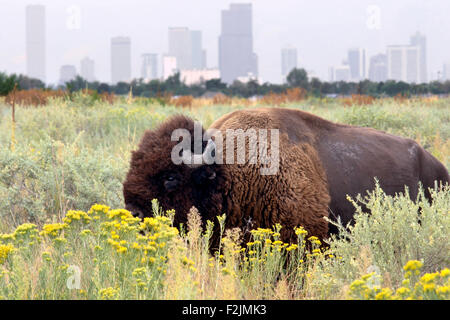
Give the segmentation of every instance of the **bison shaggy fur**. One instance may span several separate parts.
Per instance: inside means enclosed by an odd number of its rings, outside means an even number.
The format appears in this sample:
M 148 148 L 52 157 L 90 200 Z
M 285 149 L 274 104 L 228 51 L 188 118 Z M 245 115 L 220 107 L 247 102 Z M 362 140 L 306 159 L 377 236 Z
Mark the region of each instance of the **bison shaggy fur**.
M 177 165 L 171 161 L 172 148 L 179 142 L 170 140 L 173 130 L 183 128 L 194 134 L 194 121 L 186 116 L 176 115 L 154 130 L 146 131 L 136 151 L 132 152 L 130 168 L 123 186 L 124 197 L 127 209 L 137 216 L 144 217 L 152 215 L 151 200 L 157 198 L 164 209 L 175 209 L 175 226 L 187 222 L 187 214 L 192 206 L 196 207 L 202 215 L 202 220 L 216 221 L 215 217 L 226 213 L 226 228 L 238 227 L 245 231 L 259 227 L 271 227 L 277 223 L 282 225 L 281 237 L 283 241 L 295 241 L 294 227 L 303 226 L 310 234 L 325 240 L 331 232 L 337 231 L 323 218 L 338 219 L 345 224 L 352 221 L 354 209 L 346 197 L 364 193 L 374 188 L 376 177 L 385 192 L 391 195 L 404 191 L 407 186 L 412 197 L 417 197 L 419 182 L 426 189 L 434 186 L 436 182 L 444 184 L 450 182 L 448 171 L 441 163 L 414 141 L 373 129 L 337 124 L 308 113 L 297 110 L 284 108 L 262 108 L 235 111 L 222 117 L 209 126 L 224 133 L 228 129 L 279 129 L 279 171 L 273 175 L 260 175 L 260 165 L 247 162 L 240 164 L 205 164 L 198 167 L 191 167 L 183 164 Z M 215 156 L 222 157 L 228 151 L 224 142 L 224 152 Z

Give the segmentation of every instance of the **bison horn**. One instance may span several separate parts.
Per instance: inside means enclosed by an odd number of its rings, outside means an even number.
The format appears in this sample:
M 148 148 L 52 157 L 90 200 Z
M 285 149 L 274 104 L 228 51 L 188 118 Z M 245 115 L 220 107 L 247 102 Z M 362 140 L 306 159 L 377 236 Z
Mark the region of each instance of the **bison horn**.
M 185 163 L 188 167 L 192 168 L 196 168 L 201 166 L 205 164 L 210 164 L 214 163 L 214 158 L 213 153 L 215 152 L 216 146 L 213 140 L 211 138 L 208 142 L 203 154 L 199 155 L 200 154 L 195 154 L 190 157 L 186 154 L 187 155 L 183 154 L 183 163 Z

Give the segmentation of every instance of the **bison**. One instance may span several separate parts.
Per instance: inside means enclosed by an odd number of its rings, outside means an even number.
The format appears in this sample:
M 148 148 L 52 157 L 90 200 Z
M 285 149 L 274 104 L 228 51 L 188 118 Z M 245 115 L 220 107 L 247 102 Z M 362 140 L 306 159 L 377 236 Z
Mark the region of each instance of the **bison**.
M 376 177 L 385 192 L 390 195 L 404 191 L 407 185 L 412 198 L 417 196 L 419 182 L 427 189 L 434 186 L 436 182 L 444 184 L 450 182 L 448 171 L 440 162 L 414 141 L 373 129 L 334 123 L 303 111 L 285 108 L 261 108 L 235 111 L 224 116 L 213 123 L 207 131 L 201 127 L 202 136 L 213 129 L 223 134 L 222 150 L 218 150 L 216 136 L 203 140 L 199 151 L 192 140 L 187 155 L 193 162 L 174 163 L 172 152 L 180 141 L 172 141 L 173 131 L 180 128 L 195 136 L 195 124 L 193 120 L 181 115 L 174 116 L 154 130 L 146 131 L 136 151 L 132 152 L 130 168 L 123 186 L 124 199 L 127 209 L 140 218 L 152 215 L 151 199 L 157 198 L 164 209 L 175 209 L 174 225 L 186 222 L 188 212 L 193 205 L 197 208 L 205 222 L 225 213 L 227 217 L 226 228 L 239 227 L 244 230 L 260 227 L 270 227 L 277 223 L 282 225 L 281 237 L 282 241 L 295 241 L 294 227 L 302 225 L 309 233 L 323 239 L 337 230 L 323 218 L 328 217 L 332 220 L 340 219 L 343 224 L 351 223 L 354 212 L 352 204 L 346 199 L 347 195 L 353 197 L 374 188 Z M 262 174 L 260 162 L 251 161 L 252 156 L 248 150 L 244 162 L 230 163 L 224 161 L 226 153 L 236 155 L 238 151 L 235 145 L 226 143 L 235 138 L 224 133 L 232 129 L 247 132 L 263 129 L 277 129 L 278 137 L 277 143 L 266 140 L 266 156 L 278 152 L 277 171 L 273 174 Z M 177 154 L 185 160 L 184 150 Z M 264 158 L 259 154 L 255 157 L 260 160 Z M 251 142 L 250 137 L 246 136 L 245 141 Z

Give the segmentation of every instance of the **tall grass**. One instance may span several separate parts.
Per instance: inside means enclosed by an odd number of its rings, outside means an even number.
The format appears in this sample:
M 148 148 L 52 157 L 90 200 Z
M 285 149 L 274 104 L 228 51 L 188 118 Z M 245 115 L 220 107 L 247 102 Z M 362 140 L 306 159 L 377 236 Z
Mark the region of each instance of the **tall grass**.
M 404 194 L 389 198 L 378 186 L 375 191 L 363 199 L 355 200 L 356 221 L 350 232 L 345 226 L 339 226 L 342 230 L 340 235 L 327 240 L 328 247 L 324 247 L 318 239 L 310 236 L 301 226 L 295 229 L 298 239 L 296 245 L 279 241 L 281 226 L 276 225 L 271 229 L 253 229 L 251 242 L 242 243 L 240 229 L 224 230 L 225 216 L 218 217 L 203 229 L 199 212 L 193 207 L 188 216 L 187 230 L 180 232 L 172 226 L 173 211 L 163 212 L 153 200 L 154 216 L 141 222 L 125 210 L 113 210 L 103 205 L 95 205 L 87 212 L 70 210 L 60 223 L 47 224 L 40 228 L 28 223 L 20 226 L 12 233 L 0 235 L 0 298 L 13 299 L 350 299 L 399 299 L 450 299 L 450 252 L 449 248 L 450 208 L 450 190 L 432 191 L 434 201 L 431 205 L 422 197 L 414 201 Z M 210 253 L 209 245 L 214 223 L 220 225 L 221 241 L 218 251 Z M 362 203 L 372 210 L 371 216 L 360 210 Z
M 89 94 L 75 93 L 72 100 L 61 98 L 50 98 L 49 103 L 43 107 L 35 108 L 16 106 L 15 150 L 11 151 L 11 108 L 5 104 L 0 104 L 0 201 L 2 223 L 14 227 L 29 219 L 40 224 L 54 217 L 62 217 L 68 209 L 88 210 L 93 203 L 107 203 L 114 207 L 123 207 L 121 184 L 126 174 L 131 150 L 135 149 L 144 131 L 155 127 L 171 115 L 182 113 L 201 121 L 206 128 L 222 115 L 237 109 L 267 106 L 258 102 L 241 99 L 231 99 L 225 104 L 214 105 L 210 102 L 194 101 L 193 107 L 185 108 L 159 104 L 150 99 L 137 98 L 133 99 L 117 98 L 113 104 L 92 99 Z M 292 103 L 285 103 L 280 106 L 304 110 L 336 122 L 372 127 L 417 140 L 421 144 L 448 167 L 450 166 L 450 116 L 447 98 L 431 101 L 411 100 L 400 104 L 394 99 L 377 99 L 369 105 L 357 106 L 346 106 L 338 100 L 324 99 L 308 99 Z

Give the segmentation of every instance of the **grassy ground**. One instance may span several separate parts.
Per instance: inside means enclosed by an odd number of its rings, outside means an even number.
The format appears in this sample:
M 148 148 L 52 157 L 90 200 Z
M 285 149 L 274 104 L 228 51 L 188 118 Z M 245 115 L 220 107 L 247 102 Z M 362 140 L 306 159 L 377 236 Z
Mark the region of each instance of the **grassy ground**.
M 181 298 L 204 299 L 227 298 L 247 299 L 256 298 L 376 298 L 390 297 L 403 298 L 449 298 L 447 269 L 450 265 L 449 229 L 450 193 L 448 189 L 435 195 L 437 201 L 431 206 L 421 202 L 415 203 L 406 197 L 395 199 L 387 197 L 379 190 L 368 200 L 373 212 L 372 216 L 360 214 L 349 241 L 338 238 L 331 239 L 329 251 L 325 252 L 314 247 L 316 241 L 299 231 L 299 247 L 278 243 L 276 230 L 256 232 L 253 244 L 240 247 L 238 230 L 225 234 L 221 253 L 212 257 L 207 249 L 207 236 L 198 227 L 193 212 L 190 233 L 180 235 L 170 226 L 170 218 L 152 219 L 141 225 L 122 211 L 113 211 L 92 205 L 102 203 L 114 208 L 123 208 L 122 182 L 126 174 L 131 150 L 135 149 L 144 130 L 154 127 L 172 114 L 183 113 L 203 122 L 205 127 L 224 114 L 236 109 L 262 106 L 256 102 L 236 99 L 226 105 L 213 105 L 210 101 L 197 100 L 191 108 L 165 107 L 146 99 L 118 100 L 113 104 L 93 102 L 80 93 L 72 101 L 57 99 L 40 108 L 17 107 L 14 136 L 12 140 L 11 109 L 0 102 L 0 232 L 5 234 L 0 241 L 0 295 L 4 298 Z M 338 100 L 308 99 L 285 106 L 311 112 L 332 121 L 376 128 L 416 140 L 450 168 L 450 99 L 422 99 L 398 101 L 394 99 L 375 100 L 371 105 L 345 105 Z M 303 240 L 311 243 L 316 250 L 306 253 L 302 246 Z M 76 218 L 59 225 L 68 212 Z M 422 222 L 418 224 L 416 212 L 422 207 Z M 76 289 L 76 274 L 81 273 L 80 289 Z M 148 228 L 146 236 L 139 235 L 139 228 Z M 82 210 L 76 214 L 69 210 Z

